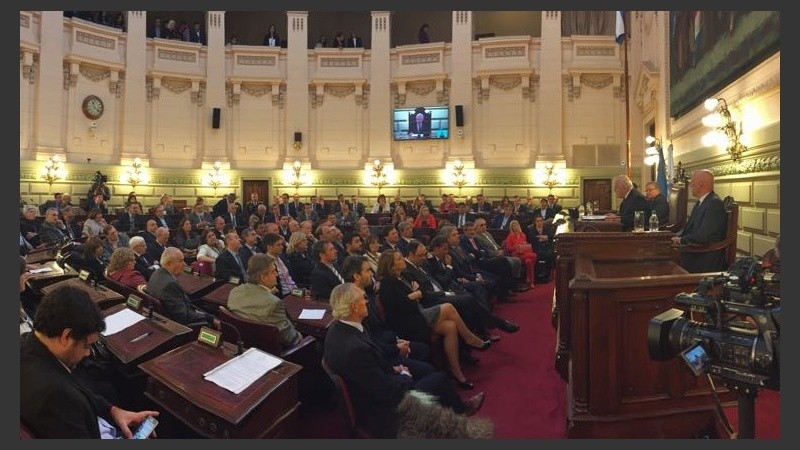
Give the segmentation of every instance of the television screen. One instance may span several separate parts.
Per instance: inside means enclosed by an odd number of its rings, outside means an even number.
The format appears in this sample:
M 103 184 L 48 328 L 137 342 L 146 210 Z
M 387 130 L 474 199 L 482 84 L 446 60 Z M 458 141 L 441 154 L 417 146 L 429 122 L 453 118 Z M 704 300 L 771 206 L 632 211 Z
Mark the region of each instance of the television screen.
M 413 140 L 436 139 L 445 139 L 449 138 L 449 106 L 428 106 L 426 107 L 398 108 L 393 110 L 393 130 L 394 140 Z

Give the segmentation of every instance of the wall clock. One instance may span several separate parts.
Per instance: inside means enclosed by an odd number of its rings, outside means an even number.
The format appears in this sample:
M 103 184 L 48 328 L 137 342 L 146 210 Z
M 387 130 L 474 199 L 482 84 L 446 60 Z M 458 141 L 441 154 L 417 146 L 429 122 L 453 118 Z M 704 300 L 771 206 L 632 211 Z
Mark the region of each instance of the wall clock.
M 104 104 L 102 100 L 98 96 L 92 95 L 88 95 L 83 101 L 82 108 L 84 115 L 88 118 L 92 120 L 99 119 L 102 115 L 104 111 Z

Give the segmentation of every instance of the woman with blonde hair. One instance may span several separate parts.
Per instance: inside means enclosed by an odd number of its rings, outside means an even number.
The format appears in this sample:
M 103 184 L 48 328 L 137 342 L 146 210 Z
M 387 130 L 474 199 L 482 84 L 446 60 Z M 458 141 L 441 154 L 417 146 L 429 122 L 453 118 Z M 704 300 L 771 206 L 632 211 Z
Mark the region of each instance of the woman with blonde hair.
M 526 234 L 524 233 L 518 220 L 511 220 L 509 227 L 509 233 L 504 242 L 504 249 L 508 255 L 520 258 L 526 266 L 527 270 L 526 282 L 532 287 L 534 287 L 534 267 L 536 262 L 537 256 L 534 252 L 532 246 L 528 241 Z
M 314 261 L 308 255 L 308 236 L 305 232 L 299 231 L 295 231 L 290 236 L 287 246 L 288 263 L 286 264 L 292 278 L 298 286 L 306 287 L 310 286 L 310 276 L 314 266 Z
M 383 252 L 379 260 L 377 277 L 380 282 L 380 299 L 385 311 L 386 322 L 399 338 L 411 341 L 429 342 L 433 339 L 443 339 L 444 350 L 450 374 L 461 388 L 472 389 L 475 385 L 467 380 L 461 369 L 459 358 L 459 337 L 468 345 L 481 350 L 487 350 L 492 341 L 483 340 L 470 331 L 455 308 L 451 303 L 444 303 L 424 309 L 419 302 L 423 295 L 416 281 L 408 281 L 401 275 L 406 266 L 405 260 L 399 251 L 390 249 Z
M 106 269 L 107 277 L 126 286 L 136 289 L 141 285 L 146 284 L 147 281 L 142 274 L 135 269 L 135 254 L 133 250 L 127 247 L 118 247 L 112 254 L 108 265 Z

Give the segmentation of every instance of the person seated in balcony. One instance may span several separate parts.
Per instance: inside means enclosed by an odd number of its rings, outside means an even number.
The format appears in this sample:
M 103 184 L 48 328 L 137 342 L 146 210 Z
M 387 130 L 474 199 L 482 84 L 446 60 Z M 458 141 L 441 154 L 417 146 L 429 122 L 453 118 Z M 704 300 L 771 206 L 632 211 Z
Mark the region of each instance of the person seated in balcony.
M 344 35 L 341 31 L 336 33 L 334 38 L 330 46 L 332 48 L 337 48 L 341 49 L 346 48 L 346 44 L 344 36 Z
M 263 44 L 264 46 L 277 47 L 281 47 L 281 39 L 276 30 L 276 26 L 273 24 L 271 24 L 268 29 L 267 33 L 264 35 Z
M 359 48 L 364 47 L 362 38 L 356 35 L 355 31 L 349 30 L 349 35 L 346 42 L 346 48 Z

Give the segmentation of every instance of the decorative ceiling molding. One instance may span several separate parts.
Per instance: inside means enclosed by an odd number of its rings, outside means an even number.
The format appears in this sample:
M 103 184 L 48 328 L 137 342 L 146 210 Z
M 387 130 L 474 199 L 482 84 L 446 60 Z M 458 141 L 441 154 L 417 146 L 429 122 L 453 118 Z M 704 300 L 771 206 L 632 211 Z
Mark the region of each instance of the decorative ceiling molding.
M 95 67 L 97 66 L 91 66 L 84 64 L 80 64 L 79 69 L 80 74 L 94 82 L 97 82 L 109 77 L 110 77 L 111 73 L 110 69 Z
M 401 65 L 409 65 L 424 64 L 439 63 L 441 57 L 440 53 L 435 53 L 416 54 L 408 55 L 401 55 Z
M 192 83 L 190 81 L 173 79 L 163 79 L 162 82 L 162 87 L 171 92 L 175 94 L 180 94 L 184 92 L 192 87 Z

